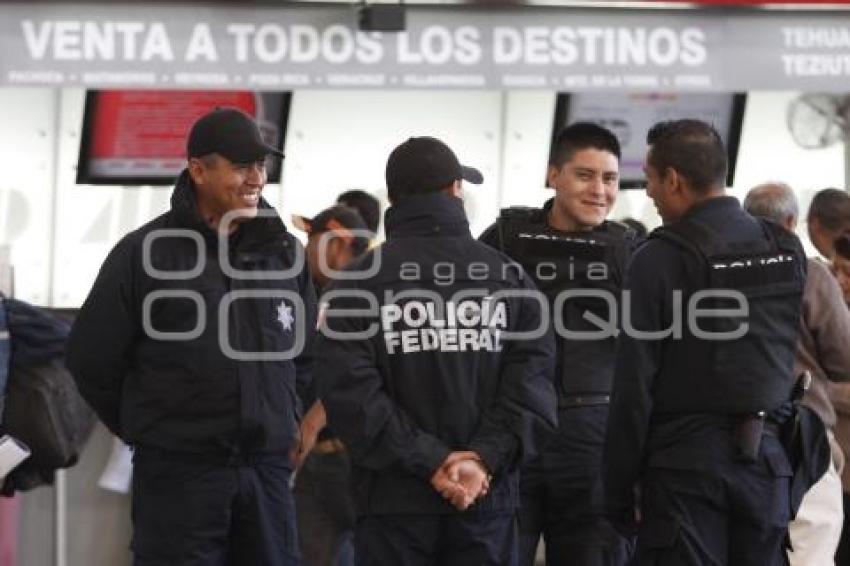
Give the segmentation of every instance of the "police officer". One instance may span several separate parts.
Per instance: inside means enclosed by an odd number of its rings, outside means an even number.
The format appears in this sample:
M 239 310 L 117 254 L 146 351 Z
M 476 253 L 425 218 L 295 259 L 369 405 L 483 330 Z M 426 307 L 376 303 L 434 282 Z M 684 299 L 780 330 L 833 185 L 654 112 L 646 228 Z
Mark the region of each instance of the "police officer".
M 635 530 L 636 487 L 639 487 L 638 564 L 766 566 L 784 564 L 783 544 L 789 518 L 789 462 L 779 438 L 782 407 L 792 395 L 794 351 L 805 271 L 805 256 L 797 238 L 779 225 L 748 216 L 734 198 L 724 195 L 728 161 L 721 139 L 712 126 L 694 119 L 655 124 L 647 136 L 650 147 L 646 160 L 647 189 L 665 225 L 651 234 L 650 240 L 634 254 L 626 275 L 622 330 L 619 340 L 605 455 L 606 504 L 615 523 L 626 533 Z
M 617 199 L 620 146 L 612 132 L 593 123 L 575 123 L 558 132 L 550 156 L 547 181 L 556 194 L 541 209 L 513 208 L 503 210 L 497 222 L 482 235 L 481 240 L 502 250 L 523 265 L 549 299 L 558 332 L 556 368 L 559 431 L 548 444 L 541 456 L 523 469 L 521 480 L 521 507 L 519 518 L 522 566 L 533 565 L 539 538 L 543 534 L 548 564 L 597 566 L 619 564 L 626 560 L 625 542 L 607 522 L 602 502 L 601 462 L 613 368 L 615 332 L 605 333 L 583 316 L 588 311 L 608 322 L 616 313 L 609 312 L 609 303 L 600 293 L 617 302 L 627 259 L 635 242 L 634 232 L 621 224 L 604 220 Z M 591 339 L 577 339 L 582 332 Z M 564 300 L 572 292 L 578 296 Z
M 300 393 L 304 406 L 309 408 L 301 422 L 299 449 L 294 457 L 298 472 L 295 489 L 300 547 L 305 563 L 311 566 L 346 566 L 353 563 L 353 531 L 355 520 L 354 504 L 349 489 L 350 464 L 347 451 L 338 437 L 326 424 L 326 414 L 321 401 L 316 399 L 314 390 L 310 388 Z M 293 215 L 293 224 L 308 234 L 305 250 L 307 263 L 318 292 L 330 283 L 331 277 L 367 249 L 373 232 L 356 209 L 345 206 L 336 205 L 322 211 L 312 219 Z
M 288 487 L 292 467 L 289 455 L 298 433 L 295 381 L 309 375 L 309 339 L 315 328 L 316 297 L 306 269 L 298 267 L 299 244 L 261 195 L 266 181 L 266 156 L 281 153 L 265 143 L 253 118 L 236 109 L 222 107 L 203 116 L 192 126 L 187 143 L 188 164 L 174 186 L 170 210 L 124 237 L 109 254 L 75 322 L 69 341 L 67 362 L 85 399 L 114 434 L 135 447 L 132 500 L 134 565 L 138 566 L 250 564 L 289 566 L 300 564 L 292 496 Z
M 432 137 L 412 137 L 394 149 L 387 162 L 386 179 L 391 206 L 385 217 L 387 242 L 362 256 L 325 296 L 329 303 L 318 347 L 321 360 L 316 370 L 329 423 L 350 450 L 358 520 L 355 533 L 357 566 L 514 564 L 516 560 L 515 512 L 518 502 L 518 469 L 521 461 L 535 453 L 537 437 L 555 428 L 555 408 L 552 380 L 554 348 L 550 329 L 542 313 L 545 303 L 530 281 L 499 252 L 472 239 L 461 199 L 461 180 L 482 183 L 480 172 L 461 165 L 449 147 Z

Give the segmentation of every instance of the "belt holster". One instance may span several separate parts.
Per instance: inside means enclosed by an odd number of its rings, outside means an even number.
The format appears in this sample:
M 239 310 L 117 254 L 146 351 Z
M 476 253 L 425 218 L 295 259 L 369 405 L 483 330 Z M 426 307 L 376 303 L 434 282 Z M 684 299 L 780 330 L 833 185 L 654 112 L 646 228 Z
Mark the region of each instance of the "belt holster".
M 764 430 L 765 420 L 765 412 L 760 412 L 755 414 L 747 415 L 741 418 L 736 424 L 734 432 L 736 451 L 740 459 L 746 462 L 756 462 L 758 459 L 759 451 Z

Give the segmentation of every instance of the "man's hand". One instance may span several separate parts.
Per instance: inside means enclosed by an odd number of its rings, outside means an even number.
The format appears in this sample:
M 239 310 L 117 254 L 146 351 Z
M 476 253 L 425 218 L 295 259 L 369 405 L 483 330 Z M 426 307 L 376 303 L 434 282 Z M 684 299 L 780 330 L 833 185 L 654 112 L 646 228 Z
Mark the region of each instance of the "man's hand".
M 431 481 L 432 487 L 446 499 L 453 503 L 456 500 L 463 501 L 466 497 L 466 493 L 463 487 L 458 483 L 451 480 L 448 476 L 443 464 L 433 475 Z
M 490 478 L 480 461 L 479 460 L 461 460 L 451 465 L 447 473 L 450 480 L 463 487 L 464 493 L 464 497 L 453 497 L 451 500 L 452 504 L 460 510 L 464 510 L 480 498 L 484 497 L 488 491 Z
M 478 455 L 473 452 L 461 451 L 451 453 L 435 473 L 431 480 L 432 486 L 458 509 L 462 511 L 466 509 L 478 499 L 485 496 L 489 488 L 490 477 Z
M 326 426 L 327 420 L 324 408 L 320 400 L 317 400 L 305 415 L 302 420 L 299 432 L 299 443 L 292 449 L 291 458 L 294 466 L 296 470 L 300 469 L 316 442 L 319 432 Z

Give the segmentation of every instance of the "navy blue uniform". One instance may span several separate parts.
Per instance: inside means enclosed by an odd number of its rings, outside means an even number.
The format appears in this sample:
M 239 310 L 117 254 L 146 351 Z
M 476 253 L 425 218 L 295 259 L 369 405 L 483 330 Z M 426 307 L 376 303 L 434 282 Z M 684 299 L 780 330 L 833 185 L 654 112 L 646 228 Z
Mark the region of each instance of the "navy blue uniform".
M 221 263 L 218 236 L 201 218 L 189 174 L 184 170 L 172 195 L 171 210 L 124 237 L 109 254 L 74 324 L 69 342 L 67 362 L 83 395 L 109 429 L 136 449 L 133 487 L 133 550 L 137 564 L 219 565 L 224 563 L 281 565 L 298 563 L 292 499 L 287 486 L 291 470 L 289 453 L 296 438 L 299 407 L 295 395 L 296 379 L 309 381 L 310 356 L 290 357 L 301 340 L 304 352 L 310 352 L 310 338 L 315 330 L 316 297 L 306 268 L 286 278 L 275 275 L 293 267 L 298 245 L 276 214 L 247 221 L 227 240 L 227 267 Z M 272 210 L 263 200 L 259 209 Z
M 564 328 L 558 332 L 555 388 L 559 404 L 557 434 L 548 442 L 542 454 L 523 468 L 521 476 L 520 543 L 520 565 L 533 565 L 540 536 L 544 537 L 547 563 L 563 565 L 606 566 L 623 563 L 627 556 L 627 543 L 608 523 L 603 506 L 601 469 L 616 340 L 613 334 L 588 340 L 573 339 L 566 331 L 597 333 L 600 327 L 584 318 L 586 311 L 610 322 L 615 315 L 602 299 L 579 295 L 559 303 L 558 296 L 569 292 L 604 291 L 617 304 L 628 258 L 638 241 L 632 231 L 616 223 L 605 222 L 592 230 L 573 233 L 562 232 L 549 227 L 547 220 L 553 202 L 551 198 L 541 209 L 506 209 L 497 223 L 481 234 L 482 241 L 506 253 L 522 265 L 548 298 L 554 319 L 559 319 Z
M 296 503 L 300 549 L 305 563 L 311 566 L 347 566 L 353 562 L 353 533 L 355 522 L 354 506 L 349 487 L 350 461 L 347 451 L 335 433 L 327 426 L 318 432 L 316 443 L 298 471 L 294 492 Z M 311 407 L 317 401 L 315 388 L 320 380 L 314 378 L 309 387 L 299 392 L 304 407 Z M 317 287 L 317 293 L 321 294 L 321 288 Z
M 627 272 L 625 290 L 631 294 L 620 338 L 605 455 L 606 505 L 615 523 L 626 533 L 635 527 L 636 489 L 639 485 L 638 564 L 765 566 L 784 563 L 783 543 L 789 518 L 789 463 L 773 423 L 757 416 L 762 412 L 769 414 L 791 397 L 793 354 L 806 261 L 797 237 L 748 216 L 733 197 L 716 197 L 697 204 L 680 221 L 657 231 L 634 255 Z M 705 289 L 732 289 L 743 293 L 749 304 L 748 314 L 717 311 L 692 325 L 692 298 Z M 727 297 L 694 303 L 700 308 L 739 310 Z M 715 333 L 745 331 L 735 339 L 709 340 L 694 329 Z M 672 335 L 651 337 L 637 333 L 669 330 Z
M 515 564 L 515 512 L 518 502 L 518 469 L 521 461 L 534 455 L 539 437 L 555 428 L 555 404 L 552 383 L 554 352 L 551 331 L 542 319 L 541 308 L 533 283 L 509 265 L 505 256 L 472 238 L 460 199 L 439 193 L 409 197 L 386 213 L 387 242 L 354 263 L 348 270 L 361 272 L 377 261 L 378 271 L 355 280 L 334 282 L 330 293 L 345 293 L 330 298 L 325 330 L 319 339 L 317 376 L 321 379 L 320 395 L 327 410 L 329 425 L 338 433 L 351 453 L 354 494 L 358 515 L 355 540 L 358 565 L 477 564 Z M 461 514 L 440 495 L 429 482 L 450 452 L 467 449 L 478 453 L 493 477 L 488 495 Z M 528 331 L 530 335 L 514 338 L 509 333 Z M 348 336 L 329 336 L 328 329 Z

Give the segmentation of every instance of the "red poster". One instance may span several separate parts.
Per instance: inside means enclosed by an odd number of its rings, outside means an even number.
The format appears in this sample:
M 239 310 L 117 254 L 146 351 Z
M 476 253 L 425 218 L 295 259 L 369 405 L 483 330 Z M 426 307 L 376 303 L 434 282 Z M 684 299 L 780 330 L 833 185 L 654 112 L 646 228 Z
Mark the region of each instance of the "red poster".
M 78 176 L 78 182 L 99 183 L 101 178 L 118 183 L 123 179 L 134 180 L 160 178 L 172 180 L 186 165 L 186 138 L 193 123 L 202 115 L 215 107 L 234 107 L 242 109 L 256 119 L 267 142 L 280 148 L 281 142 L 281 118 L 280 93 L 257 93 L 249 91 L 206 91 L 105 90 L 91 93 L 86 112 L 86 132 L 80 166 L 82 175 Z

